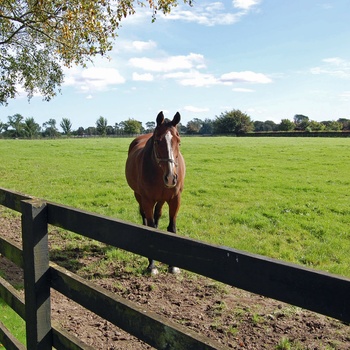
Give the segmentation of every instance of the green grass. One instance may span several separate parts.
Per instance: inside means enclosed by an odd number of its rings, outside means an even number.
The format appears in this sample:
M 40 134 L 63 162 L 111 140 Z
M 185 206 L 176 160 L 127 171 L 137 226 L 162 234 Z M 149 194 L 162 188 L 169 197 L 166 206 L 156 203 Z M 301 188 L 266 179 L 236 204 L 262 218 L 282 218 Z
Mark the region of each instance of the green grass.
M 13 336 L 17 338 L 18 340 L 24 344 L 26 343 L 25 324 L 25 323 L 0 297 L 0 321 L 5 325 L 7 329 L 9 329 Z M 1 342 L 0 343 L 0 349 L 5 349 Z
M 300 264 L 350 277 L 350 190 L 350 159 L 349 155 L 350 139 L 338 138 L 190 138 L 183 137 L 181 146 L 187 167 L 185 186 L 177 227 L 180 235 L 194 238 Z M 49 200 L 136 223 L 141 223 L 133 193 L 127 185 L 124 174 L 124 166 L 130 139 L 93 138 L 89 139 L 45 140 L 0 140 L 0 186 Z M 165 210 L 160 229 L 165 229 L 167 225 L 167 213 Z

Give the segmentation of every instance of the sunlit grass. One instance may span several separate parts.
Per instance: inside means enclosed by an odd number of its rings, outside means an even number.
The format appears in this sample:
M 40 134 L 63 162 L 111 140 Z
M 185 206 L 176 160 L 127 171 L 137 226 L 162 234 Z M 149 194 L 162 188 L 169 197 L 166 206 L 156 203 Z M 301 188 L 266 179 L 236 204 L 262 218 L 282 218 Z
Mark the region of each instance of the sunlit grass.
M 16 338 L 22 343 L 25 344 L 26 342 L 25 323 L 22 318 L 20 318 L 0 297 L 0 320 L 11 333 Z M 5 347 L 0 343 L 0 349 L 5 349 Z
M 187 171 L 181 209 L 178 218 L 178 234 L 284 260 L 343 275 L 350 276 L 350 200 L 349 185 L 350 159 L 349 155 L 350 139 L 332 138 L 238 138 L 231 137 L 205 138 L 183 138 L 181 147 L 186 161 Z M 137 223 L 141 223 L 136 202 L 125 180 L 124 169 L 130 139 L 95 138 L 91 139 L 46 140 L 0 140 L 0 186 L 75 207 Z M 167 225 L 167 212 L 165 209 L 160 228 L 165 229 Z

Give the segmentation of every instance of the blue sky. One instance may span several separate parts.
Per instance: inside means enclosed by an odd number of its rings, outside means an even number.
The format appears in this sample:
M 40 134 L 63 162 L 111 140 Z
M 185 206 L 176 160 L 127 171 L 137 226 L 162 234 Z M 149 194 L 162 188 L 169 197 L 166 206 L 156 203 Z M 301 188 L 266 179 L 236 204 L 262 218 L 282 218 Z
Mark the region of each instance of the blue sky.
M 33 117 L 40 125 L 52 118 L 56 119 L 58 126 L 63 117 L 72 120 L 73 128 L 95 126 L 96 120 L 101 116 L 105 117 L 110 125 L 132 118 L 143 122 L 154 121 L 159 111 L 163 110 L 166 117 L 171 118 L 179 110 L 184 125 L 193 118 L 212 119 L 226 111 L 238 109 L 248 114 L 252 120 L 272 120 L 277 123 L 286 118 L 292 120 L 295 114 L 303 114 L 316 121 L 350 118 L 350 0 L 295 0 L 291 1 L 265 0 L 198 1 L 191 7 L 181 4 L 168 16 L 158 15 L 156 23 L 151 23 L 151 12 L 145 9 L 137 8 L 138 12 L 124 21 L 118 35 L 110 60 L 98 58 L 86 69 L 75 67 L 65 71 L 66 78 L 61 93 L 50 102 L 44 102 L 40 96 L 35 96 L 29 103 L 24 95 L 20 95 L 5 107 L 0 107 L 0 121 L 7 122 L 7 116 L 19 113 L 26 117 Z

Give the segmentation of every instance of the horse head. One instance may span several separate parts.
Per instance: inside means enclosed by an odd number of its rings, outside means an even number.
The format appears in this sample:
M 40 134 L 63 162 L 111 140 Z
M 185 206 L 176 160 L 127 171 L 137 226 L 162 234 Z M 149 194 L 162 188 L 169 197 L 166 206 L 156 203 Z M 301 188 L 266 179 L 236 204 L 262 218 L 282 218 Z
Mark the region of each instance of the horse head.
M 160 112 L 156 118 L 157 125 L 154 131 L 153 138 L 153 149 L 154 159 L 163 172 L 163 177 L 164 185 L 168 188 L 173 188 L 177 185 L 178 179 L 177 169 L 178 167 L 178 163 L 180 140 L 179 134 L 177 129 L 177 125 L 181 119 L 179 112 L 176 113 L 172 121 L 166 120 L 164 118 L 163 112 Z

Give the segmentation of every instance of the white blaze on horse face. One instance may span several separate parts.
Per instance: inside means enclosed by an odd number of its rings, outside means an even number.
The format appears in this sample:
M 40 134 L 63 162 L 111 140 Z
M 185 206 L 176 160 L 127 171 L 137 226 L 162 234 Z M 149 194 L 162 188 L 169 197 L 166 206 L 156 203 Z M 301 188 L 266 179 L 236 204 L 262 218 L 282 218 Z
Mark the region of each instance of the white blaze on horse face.
M 167 163 L 168 169 L 164 179 L 166 187 L 173 187 L 177 184 L 176 168 L 173 150 L 172 147 L 172 139 L 173 137 L 170 131 L 169 131 L 165 134 L 165 138 L 167 147 L 168 157 L 169 161 Z

